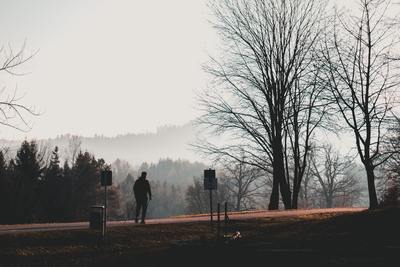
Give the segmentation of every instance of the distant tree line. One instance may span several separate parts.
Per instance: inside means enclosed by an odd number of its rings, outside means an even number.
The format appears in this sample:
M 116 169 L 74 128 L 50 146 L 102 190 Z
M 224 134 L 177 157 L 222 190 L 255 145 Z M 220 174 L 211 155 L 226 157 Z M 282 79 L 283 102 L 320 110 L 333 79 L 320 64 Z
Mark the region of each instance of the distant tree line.
M 118 159 L 109 165 L 88 152 L 82 152 L 75 142 L 64 156 L 56 146 L 51 150 L 42 148 L 34 141 L 24 141 L 13 157 L 8 150 L 0 150 L 0 206 L 1 210 L 0 223 L 5 224 L 43 222 L 87 221 L 91 205 L 103 205 L 104 192 L 99 182 L 100 170 L 110 167 L 113 172 L 113 186 L 108 188 L 108 220 L 129 220 L 134 218 L 135 204 L 133 192 L 133 185 L 141 171 L 147 171 L 153 194 L 153 198 L 148 207 L 148 218 L 157 218 L 187 214 L 205 213 L 209 212 L 209 191 L 204 190 L 202 172 L 209 167 L 199 162 L 194 163 L 184 160 L 161 159 L 156 163 L 143 163 L 135 168 L 126 161 Z M 328 145 L 314 152 L 313 164 L 306 172 L 299 203 L 300 207 L 326 207 L 353 206 L 359 204 L 362 188 L 359 177 L 352 172 L 353 166 L 341 156 L 334 153 Z M 269 173 L 241 162 L 232 161 L 216 166 L 218 181 L 218 190 L 212 192 L 214 211 L 218 203 L 228 202 L 229 210 L 246 210 L 262 208 L 272 189 L 272 178 Z
M 0 223 L 20 223 L 74 221 L 87 220 L 90 206 L 100 203 L 102 196 L 99 180 L 99 171 L 107 167 L 104 160 L 96 158 L 88 152 L 79 151 L 71 165 L 66 160 L 62 165 L 59 154 L 58 147 L 54 148 L 46 161 L 46 154 L 41 152 L 36 141 L 23 141 L 14 158 L 8 159 L 9 153 L 0 150 L 0 207 L 1 211 Z M 111 215 L 118 216 L 118 211 L 113 214 L 113 210 L 118 210 L 119 201 L 117 188 L 112 188 L 109 193 L 111 210 Z

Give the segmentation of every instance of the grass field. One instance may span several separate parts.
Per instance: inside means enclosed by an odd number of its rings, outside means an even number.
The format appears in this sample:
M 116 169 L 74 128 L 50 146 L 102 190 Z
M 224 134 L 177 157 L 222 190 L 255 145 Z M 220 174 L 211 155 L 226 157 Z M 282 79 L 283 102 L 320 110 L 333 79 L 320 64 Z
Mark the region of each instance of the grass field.
M 265 262 L 265 266 L 275 265 L 286 266 L 400 266 L 400 209 L 393 208 L 383 210 L 359 212 L 350 214 L 330 213 L 291 217 L 254 219 L 231 221 L 228 226 L 227 234 L 224 238 L 222 228 L 220 238 L 217 240 L 216 227 L 212 228 L 209 222 L 170 224 L 124 226 L 109 228 L 106 241 L 99 239 L 97 232 L 90 230 L 58 231 L 0 235 L 0 266 L 132 266 L 145 263 L 152 266 L 159 266 L 167 264 L 192 265 L 204 265 L 211 266 L 222 263 L 238 266 L 245 266 L 250 263 Z M 240 232 L 240 238 L 233 239 L 233 234 Z

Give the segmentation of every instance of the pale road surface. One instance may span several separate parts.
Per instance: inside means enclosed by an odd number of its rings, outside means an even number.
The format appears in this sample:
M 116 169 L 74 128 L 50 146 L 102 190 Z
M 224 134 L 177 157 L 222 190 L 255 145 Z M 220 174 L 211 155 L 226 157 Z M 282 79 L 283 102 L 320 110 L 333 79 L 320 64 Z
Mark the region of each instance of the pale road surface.
M 367 209 L 365 208 L 335 208 L 331 209 L 320 209 L 298 210 L 268 211 L 264 210 L 243 212 L 232 212 L 228 213 L 229 219 L 232 220 L 238 219 L 242 220 L 247 219 L 282 217 L 299 216 L 310 215 L 318 213 L 329 213 L 336 212 L 340 213 L 345 212 L 359 212 Z M 36 224 L 3 225 L 0 225 L 0 234 L 10 234 L 32 232 L 43 231 L 64 230 L 85 229 L 89 229 L 89 222 L 74 222 L 72 223 L 58 223 Z M 210 220 L 210 214 L 203 214 L 205 215 L 182 216 L 159 219 L 150 219 L 146 220 L 146 224 L 159 224 L 182 223 L 206 221 Z M 120 226 L 135 225 L 134 221 L 128 220 L 130 221 L 113 221 L 107 222 L 107 227 L 115 227 Z M 221 212 L 221 219 L 222 221 L 225 215 Z M 217 218 L 216 214 L 214 214 L 214 220 L 218 219 Z

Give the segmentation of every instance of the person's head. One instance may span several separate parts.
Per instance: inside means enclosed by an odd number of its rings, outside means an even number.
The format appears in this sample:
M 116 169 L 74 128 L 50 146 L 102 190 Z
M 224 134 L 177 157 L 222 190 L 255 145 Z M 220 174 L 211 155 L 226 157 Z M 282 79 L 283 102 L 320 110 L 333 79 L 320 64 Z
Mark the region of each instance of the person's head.
M 141 179 L 146 179 L 147 174 L 148 173 L 144 171 L 140 174 L 142 175 L 138 178 Z

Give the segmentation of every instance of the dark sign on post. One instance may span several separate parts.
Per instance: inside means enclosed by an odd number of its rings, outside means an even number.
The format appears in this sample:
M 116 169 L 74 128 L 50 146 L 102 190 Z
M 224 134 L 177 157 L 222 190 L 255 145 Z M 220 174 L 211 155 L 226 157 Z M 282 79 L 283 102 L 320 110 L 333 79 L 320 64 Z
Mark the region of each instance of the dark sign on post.
M 111 186 L 112 184 L 112 171 L 108 170 L 105 170 L 101 172 L 101 186 Z
M 210 179 L 204 178 L 204 190 L 217 190 L 217 181 L 216 177 L 215 179 Z
M 214 170 L 208 169 L 210 170 L 204 170 L 204 190 L 217 190 L 217 180 L 215 177 L 215 170 Z
M 213 218 L 212 197 L 212 192 L 213 190 L 217 190 L 217 181 L 215 173 L 215 170 L 209 169 L 208 170 L 204 170 L 204 188 L 205 190 L 209 190 L 210 194 L 210 214 L 211 224 L 212 226 Z

